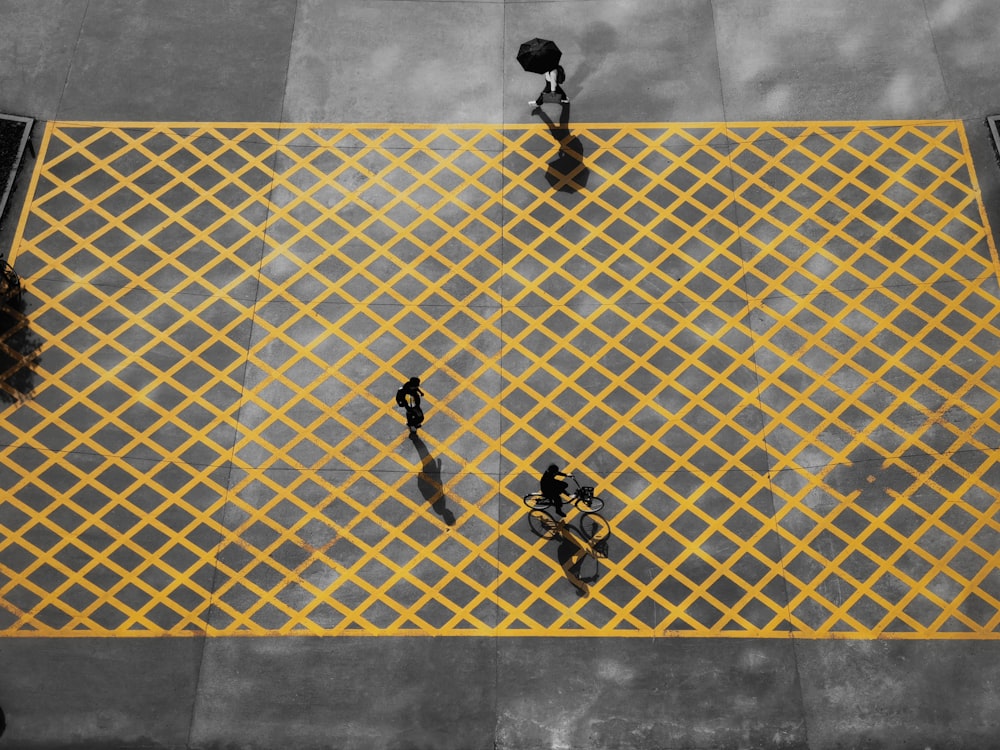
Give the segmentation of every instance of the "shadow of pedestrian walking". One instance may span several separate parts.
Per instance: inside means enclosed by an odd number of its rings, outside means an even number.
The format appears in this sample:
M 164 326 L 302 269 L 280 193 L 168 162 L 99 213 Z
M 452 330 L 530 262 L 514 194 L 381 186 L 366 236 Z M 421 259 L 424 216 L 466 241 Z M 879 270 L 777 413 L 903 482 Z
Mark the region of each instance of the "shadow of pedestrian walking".
M 413 443 L 417 450 L 421 460 L 421 466 L 417 478 L 418 488 L 424 498 L 430 505 L 433 511 L 440 516 L 447 526 L 453 526 L 456 520 L 454 515 L 446 506 L 446 498 L 441 473 L 441 459 L 431 456 L 426 446 L 416 433 L 411 433 L 409 438 Z
M 536 108 L 535 112 L 546 124 L 559 149 L 556 159 L 549 163 L 545 178 L 556 191 L 573 193 L 586 188 L 590 173 L 588 168 L 584 165 L 584 148 L 579 138 L 569 130 L 570 104 L 566 103 L 562 107 L 559 124 L 555 123 L 541 107 Z

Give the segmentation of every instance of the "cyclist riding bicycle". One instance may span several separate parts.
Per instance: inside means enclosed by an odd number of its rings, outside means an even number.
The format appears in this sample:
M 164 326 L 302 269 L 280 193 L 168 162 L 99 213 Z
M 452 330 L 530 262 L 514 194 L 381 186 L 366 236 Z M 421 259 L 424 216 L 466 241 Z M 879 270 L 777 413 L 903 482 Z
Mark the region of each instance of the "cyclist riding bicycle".
M 571 502 L 575 499 L 576 495 L 567 493 L 568 483 L 560 478 L 573 478 L 572 474 L 561 473 L 557 465 L 551 464 L 546 470 L 540 479 L 540 490 L 543 495 L 555 503 L 557 513 L 561 516 L 567 516 L 562 507 L 565 502 Z M 563 494 L 568 494 L 569 500 L 564 501 Z

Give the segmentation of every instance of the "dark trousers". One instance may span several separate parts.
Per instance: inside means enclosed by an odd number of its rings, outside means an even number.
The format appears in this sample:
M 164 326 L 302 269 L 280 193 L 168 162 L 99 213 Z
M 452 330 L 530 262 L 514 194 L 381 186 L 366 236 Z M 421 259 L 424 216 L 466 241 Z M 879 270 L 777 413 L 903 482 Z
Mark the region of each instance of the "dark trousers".
M 407 406 L 405 410 L 407 426 L 413 429 L 419 428 L 424 420 L 424 415 L 422 409 L 418 406 Z
M 557 511 L 562 515 L 565 502 L 562 495 L 568 491 L 568 482 L 557 481 L 555 485 L 544 490 L 546 497 L 555 504 Z
M 536 103 L 540 105 L 544 102 L 546 94 L 555 94 L 559 96 L 560 101 L 568 99 L 560 84 L 556 84 L 554 93 L 548 90 L 548 83 L 546 86 L 536 100 Z

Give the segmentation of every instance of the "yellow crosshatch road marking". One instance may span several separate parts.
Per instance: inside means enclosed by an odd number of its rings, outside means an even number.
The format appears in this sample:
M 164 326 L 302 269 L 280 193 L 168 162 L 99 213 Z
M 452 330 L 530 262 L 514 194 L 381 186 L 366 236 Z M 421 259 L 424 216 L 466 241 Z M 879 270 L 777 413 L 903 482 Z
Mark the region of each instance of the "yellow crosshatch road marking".
M 25 312 L 4 304 L 22 342 L 40 340 L 40 350 L 15 352 L 3 370 L 22 379 L 37 360 L 29 399 L 5 384 L 0 425 L 0 632 L 8 636 L 369 634 L 995 638 L 1000 630 L 1000 419 L 1000 295 L 996 259 L 961 122 L 577 125 L 570 167 L 543 126 L 54 123 L 48 126 L 12 254 L 27 287 Z M 571 533 L 538 539 L 520 498 L 552 460 L 597 486 L 611 532 L 598 556 Z M 423 377 L 428 419 L 418 438 L 408 438 L 392 393 L 412 373 Z M 584 596 L 566 578 L 586 578 Z

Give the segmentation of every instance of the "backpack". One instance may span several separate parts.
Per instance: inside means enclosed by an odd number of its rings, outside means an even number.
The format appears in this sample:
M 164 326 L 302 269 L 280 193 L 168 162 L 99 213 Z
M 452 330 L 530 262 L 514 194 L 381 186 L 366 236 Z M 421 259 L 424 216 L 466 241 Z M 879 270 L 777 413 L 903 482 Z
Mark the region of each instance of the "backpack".
M 407 405 L 406 398 L 406 394 L 403 387 L 400 387 L 397 391 L 395 397 L 395 401 L 397 406 L 405 408 Z
M 424 414 L 421 408 L 417 406 L 412 407 L 407 407 L 406 410 L 407 425 L 409 426 L 418 427 L 424 422 Z

